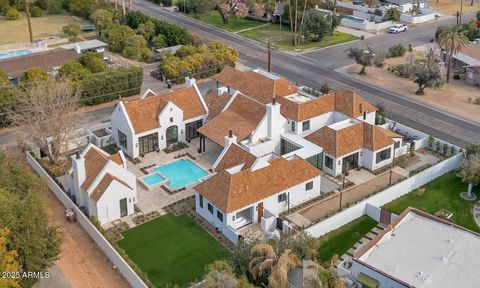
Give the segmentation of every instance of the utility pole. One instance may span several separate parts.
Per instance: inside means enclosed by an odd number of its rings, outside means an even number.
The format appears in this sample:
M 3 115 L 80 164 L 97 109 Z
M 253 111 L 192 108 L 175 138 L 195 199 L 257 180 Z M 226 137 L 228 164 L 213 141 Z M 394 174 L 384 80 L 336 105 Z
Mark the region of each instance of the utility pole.
M 268 72 L 271 72 L 271 43 L 270 38 L 267 43 L 267 47 L 268 51 L 267 53 L 268 61 L 267 60 L 268 66 Z
M 186 13 L 186 0 L 182 1 L 184 2 L 183 5 L 184 10 L 183 8 L 183 10 L 185 11 L 183 11 L 185 15 Z
M 345 187 L 345 180 L 346 174 L 347 172 L 345 171 L 346 167 L 345 162 L 342 158 L 342 171 L 343 175 L 342 180 L 342 189 L 340 190 L 339 209 L 340 211 L 342 208 L 342 201 L 343 191 Z
M 460 25 L 462 22 L 463 7 L 463 0 L 459 1 L 461 2 L 460 8 L 459 23 Z
M 125 0 L 122 0 L 122 5 L 123 15 L 125 16 L 126 15 L 125 4 Z
M 33 37 L 31 23 L 29 7 L 29 2 L 25 0 L 24 1 L 25 11 L 27 18 L 29 33 L 30 42 L 33 43 Z

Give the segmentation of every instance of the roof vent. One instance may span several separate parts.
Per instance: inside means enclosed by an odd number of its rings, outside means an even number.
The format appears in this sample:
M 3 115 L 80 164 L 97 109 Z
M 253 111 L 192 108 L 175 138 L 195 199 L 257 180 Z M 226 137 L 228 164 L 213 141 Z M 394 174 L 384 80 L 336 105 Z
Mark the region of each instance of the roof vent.
M 276 97 L 273 97 L 272 100 L 272 105 L 276 105 Z
M 189 79 L 192 79 L 192 74 L 191 71 L 188 75 Z
M 76 159 L 80 159 L 81 157 L 80 156 L 80 152 L 78 151 L 76 151 Z
M 231 138 L 233 137 L 233 130 L 230 129 L 229 132 L 228 137 Z

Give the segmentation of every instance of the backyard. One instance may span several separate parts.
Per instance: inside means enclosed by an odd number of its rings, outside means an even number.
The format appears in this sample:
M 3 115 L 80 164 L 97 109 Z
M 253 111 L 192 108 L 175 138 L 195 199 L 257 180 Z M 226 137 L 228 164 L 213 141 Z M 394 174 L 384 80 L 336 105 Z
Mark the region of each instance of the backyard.
M 40 17 L 32 17 L 31 19 L 33 38 L 36 39 L 59 35 L 63 35 L 63 26 L 70 24 L 76 24 L 80 25 L 90 24 L 87 20 L 65 14 L 61 15 L 48 15 Z M 29 42 L 29 36 L 26 15 L 22 12 L 18 20 L 6 20 L 5 16 L 0 16 L 0 35 L 3 35 L 0 39 L 0 45 L 5 44 L 24 42 Z M 15 31 L 15 34 L 10 32 Z
M 179 216 L 170 213 L 161 217 L 123 232 L 124 239 L 117 242 L 118 244 L 138 266 L 141 270 L 148 274 L 149 279 L 155 286 L 160 287 L 170 286 L 176 284 L 182 287 L 187 286 L 192 282 L 200 280 L 205 270 L 206 265 L 216 260 L 229 258 L 231 255 L 229 251 L 221 245 L 209 234 L 194 221 L 190 216 L 183 214 Z
M 341 256 L 345 253 L 373 228 L 377 226 L 377 222 L 368 216 L 363 216 L 323 236 L 319 240 L 319 246 L 320 246 L 317 257 L 319 261 L 328 261 L 335 255 Z
M 469 202 L 460 198 L 460 192 L 466 191 L 467 185 L 461 182 L 460 178 L 456 177 L 455 172 L 452 172 L 440 177 L 426 185 L 424 190 L 420 189 L 415 190 L 383 206 L 382 208 L 398 215 L 404 211 L 407 207 L 414 207 L 432 214 L 444 209 L 454 213 L 450 220 L 454 223 L 462 226 L 473 231 L 480 232 L 480 227 L 477 226 L 471 212 L 475 202 Z M 480 187 L 476 187 L 473 192 L 480 196 Z
M 225 25 L 217 11 L 211 11 L 204 15 L 196 16 L 197 19 L 211 25 L 224 30 L 237 33 L 242 36 L 259 42 L 266 43 L 267 38 L 272 40 L 272 45 L 277 48 L 287 50 L 295 50 L 316 49 L 352 41 L 358 39 L 358 37 L 348 34 L 336 31 L 335 30 L 332 36 L 325 36 L 320 42 L 315 42 L 307 40 L 300 46 L 293 46 L 292 41 L 292 35 L 289 25 L 282 25 L 281 30 L 279 24 L 267 23 L 245 18 L 241 19 L 233 15 L 229 19 L 229 24 Z

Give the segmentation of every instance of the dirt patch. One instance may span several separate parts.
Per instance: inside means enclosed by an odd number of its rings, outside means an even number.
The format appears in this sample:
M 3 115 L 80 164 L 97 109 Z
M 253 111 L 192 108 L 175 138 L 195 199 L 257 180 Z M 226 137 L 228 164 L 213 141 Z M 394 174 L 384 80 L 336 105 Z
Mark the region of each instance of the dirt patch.
M 379 176 L 344 191 L 341 196 L 342 204 L 342 208 L 346 207 L 380 191 L 388 187 L 390 175 L 390 171 Z M 298 212 L 305 218 L 314 223 L 338 211 L 340 206 L 340 193 L 338 193 L 333 196 L 310 206 Z M 392 175 L 392 183 L 396 183 L 402 180 L 405 177 L 393 172 Z
M 418 89 L 418 85 L 411 80 L 397 76 L 387 70 L 387 66 L 407 62 L 406 58 L 390 58 L 386 60 L 385 66 L 381 68 L 377 67 L 367 67 L 367 75 L 357 75 L 360 70 L 360 66 L 355 64 L 349 66 L 346 70 L 349 75 L 355 78 L 384 89 L 396 92 L 409 99 L 431 106 L 476 122 L 480 123 L 480 106 L 469 102 L 469 98 L 474 99 L 480 95 L 480 89 L 467 84 L 462 80 L 456 80 L 452 78 L 449 84 L 444 85 L 438 89 L 425 88 L 425 95 L 421 96 L 415 95 L 415 91 Z
M 428 6 L 433 9 L 446 15 L 455 16 L 456 11 L 460 11 L 460 1 L 456 0 L 437 0 L 439 1 L 433 0 L 435 1 L 430 1 L 428 2 Z M 463 9 L 462 9 L 464 13 L 478 11 L 480 8 L 480 6 L 477 1 L 473 1 L 474 6 L 470 5 L 473 2 L 470 0 L 464 0 L 463 3 Z
M 56 264 L 62 271 L 65 278 L 71 287 L 93 288 L 100 287 L 130 287 L 124 278 L 114 269 L 108 259 L 97 247 L 95 243 L 86 233 L 78 223 L 72 223 L 66 222 L 63 212 L 64 208 L 51 192 L 45 193 L 48 203 L 48 211 L 51 217 L 51 223 L 60 227 L 64 234 L 64 241 L 62 245 L 60 254 Z
M 404 168 L 406 168 L 421 162 L 421 160 L 417 155 L 411 156 L 407 154 L 408 155 L 404 155 L 395 160 L 396 164 L 401 167 Z

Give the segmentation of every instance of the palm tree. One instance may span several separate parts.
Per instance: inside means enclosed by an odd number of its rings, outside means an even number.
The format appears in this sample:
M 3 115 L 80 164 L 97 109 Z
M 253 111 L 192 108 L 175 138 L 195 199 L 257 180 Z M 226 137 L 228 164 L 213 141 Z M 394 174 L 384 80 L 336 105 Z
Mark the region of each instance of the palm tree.
M 297 267 L 300 263 L 300 261 L 296 255 L 289 249 L 284 250 L 282 254 L 278 255 L 274 248 L 270 245 L 261 243 L 254 245 L 251 249 L 251 255 L 254 256 L 249 265 L 249 271 L 255 279 L 264 278 L 268 275 L 268 279 L 269 287 L 286 287 L 288 283 L 288 273 L 292 268 Z
M 29 8 L 31 0 L 24 0 L 24 9 L 26 14 L 28 26 L 30 42 L 34 43 L 33 42 L 33 36 L 32 29 L 31 25 L 30 12 Z
M 460 25 L 455 25 L 446 28 L 441 32 L 438 38 L 438 43 L 440 48 L 444 49 L 449 56 L 447 67 L 447 77 L 446 82 L 449 83 L 451 71 L 451 67 L 452 59 L 453 55 L 461 51 L 462 48 L 466 46 L 469 42 L 467 37 L 460 31 L 461 27 Z

